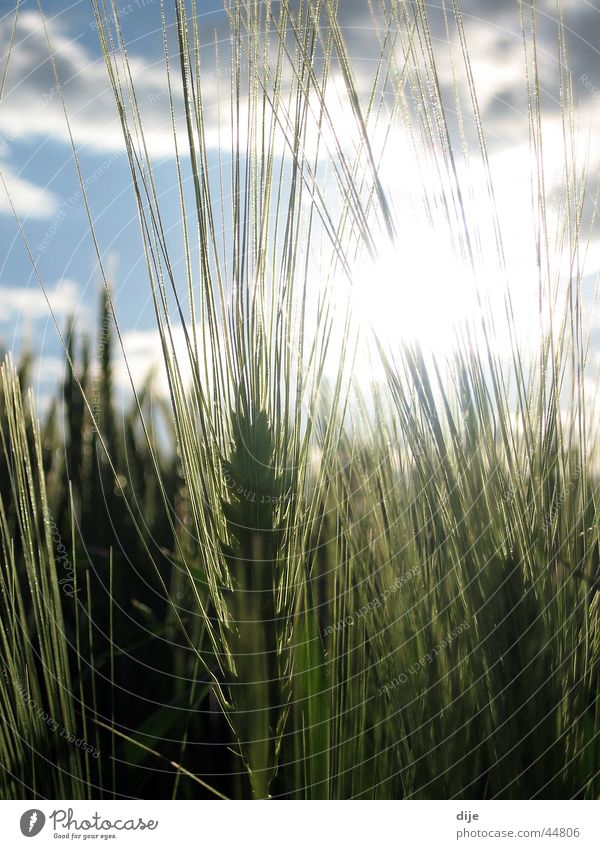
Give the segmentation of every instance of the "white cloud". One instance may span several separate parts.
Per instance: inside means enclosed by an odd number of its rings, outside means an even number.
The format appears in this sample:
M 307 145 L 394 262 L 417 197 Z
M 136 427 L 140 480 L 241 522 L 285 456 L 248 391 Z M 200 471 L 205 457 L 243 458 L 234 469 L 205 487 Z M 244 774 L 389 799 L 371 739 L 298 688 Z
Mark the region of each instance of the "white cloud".
M 41 186 L 35 184 L 23 177 L 15 174 L 10 167 L 3 165 L 0 171 L 6 185 L 6 191 L 4 185 L 0 180 L 0 214 L 13 216 L 13 211 L 9 199 L 9 195 L 17 215 L 24 218 L 35 218 L 42 219 L 51 217 L 58 210 L 58 202 L 55 194 Z
M 20 14 L 0 114 L 0 140 L 4 137 L 10 145 L 25 139 L 40 139 L 40 146 L 49 141 L 57 141 L 70 145 L 70 139 L 60 94 L 48 56 L 48 46 L 41 17 L 37 12 L 29 11 Z M 76 146 L 97 152 L 124 150 L 122 130 L 109 77 L 102 57 L 68 36 L 60 20 L 48 20 L 47 26 L 68 116 Z M 154 62 L 129 49 L 128 61 L 143 125 L 145 141 L 151 157 L 165 157 L 174 155 L 172 119 L 168 96 L 165 62 L 162 56 Z M 324 159 L 340 141 L 353 147 L 360 142 L 349 101 L 340 77 L 332 69 L 327 96 L 328 118 L 321 119 L 319 98 L 312 93 L 306 153 L 309 158 L 318 149 Z M 202 89 L 204 133 L 207 148 L 228 150 L 232 143 L 231 113 L 228 102 L 231 93 L 227 67 L 228 39 L 220 47 L 220 61 L 224 71 L 220 85 L 209 52 L 202 73 Z M 281 123 L 275 134 L 275 147 L 280 154 L 289 149 L 284 136 L 293 137 L 296 106 L 294 95 L 288 100 L 284 92 L 295 85 L 290 66 L 284 69 L 283 94 L 278 106 Z M 176 60 L 172 62 L 171 80 L 180 155 L 186 155 L 187 133 Z M 242 82 L 239 117 L 241 132 L 238 142 L 244 146 L 248 108 Z M 259 101 L 254 119 L 258 128 L 269 125 L 273 119 L 269 106 Z M 7 40 L 13 20 L 7 17 L 0 24 L 0 36 Z M 125 79 L 123 68 L 119 65 L 121 80 Z M 124 96 L 127 106 L 129 95 L 125 90 Z
M 169 394 L 168 382 L 159 329 L 132 330 L 122 333 L 123 343 L 128 366 L 135 386 L 138 391 L 151 372 L 154 372 L 153 390 L 167 398 Z M 172 327 L 173 342 L 177 361 L 184 384 L 188 384 L 191 379 L 192 373 L 187 350 L 184 329 L 177 324 Z M 115 382 L 125 396 L 129 395 L 131 384 L 127 368 L 121 351 L 115 347 Z
M 48 303 L 57 317 L 64 317 L 81 311 L 79 288 L 75 281 L 67 278 L 58 281 L 54 287 L 48 290 L 48 301 L 42 291 L 36 284 L 29 287 L 9 286 L 0 286 L 0 323 L 15 323 L 19 318 L 33 321 L 50 317 Z
M 36 11 L 20 13 L 0 114 L 0 135 L 13 142 L 26 138 L 60 141 L 69 144 L 69 134 L 60 94 L 48 56 L 48 46 L 41 17 Z M 76 145 L 99 151 L 121 150 L 124 146 L 121 128 L 107 71 L 102 57 L 93 53 L 76 40 L 69 38 L 59 21 L 47 21 L 48 33 Z M 150 152 L 157 156 L 172 154 L 172 133 L 167 100 L 160 97 L 166 86 L 166 76 L 163 63 L 153 65 L 139 56 L 130 53 L 129 62 L 143 116 Z M 0 34 L 6 43 L 13 19 L 6 16 L 0 26 Z
M 65 358 L 63 357 L 44 355 L 35 360 L 31 372 L 31 382 L 37 386 L 42 386 L 53 385 L 64 380 L 65 374 Z

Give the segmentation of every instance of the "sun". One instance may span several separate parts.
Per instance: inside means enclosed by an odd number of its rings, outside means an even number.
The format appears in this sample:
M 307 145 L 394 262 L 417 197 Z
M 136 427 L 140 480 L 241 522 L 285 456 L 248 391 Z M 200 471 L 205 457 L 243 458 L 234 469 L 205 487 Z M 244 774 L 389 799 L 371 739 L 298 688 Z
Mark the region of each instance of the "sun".
M 527 151 L 515 151 L 493 158 L 494 194 L 490 195 L 487 171 L 472 166 L 467 174 L 460 175 L 463 191 L 459 205 L 449 189 L 433 191 L 424 171 L 400 188 L 393 178 L 388 181 L 389 196 L 395 199 L 396 234 L 393 241 L 383 233 L 376 242 L 376 249 L 370 256 L 365 249 L 354 265 L 350 287 L 352 309 L 356 323 L 386 346 L 415 342 L 434 355 L 448 355 L 468 338 L 470 343 L 483 342 L 501 356 L 509 356 L 516 336 L 524 347 L 535 344 L 541 330 L 539 305 L 541 277 L 536 248 L 536 233 L 539 229 L 531 203 Z M 557 215 L 549 205 L 545 212 L 551 225 Z M 555 269 L 550 273 L 556 277 L 560 258 L 557 253 Z
M 404 231 L 401 244 L 387 245 L 374 257 L 370 257 L 359 263 L 352 284 L 352 298 L 353 312 L 360 324 L 373 333 L 382 344 L 390 346 L 397 342 L 416 342 L 433 352 L 447 351 L 455 344 L 458 332 L 466 320 L 473 320 L 478 313 L 477 294 L 473 271 L 457 257 L 445 235 L 416 227 L 412 232 Z

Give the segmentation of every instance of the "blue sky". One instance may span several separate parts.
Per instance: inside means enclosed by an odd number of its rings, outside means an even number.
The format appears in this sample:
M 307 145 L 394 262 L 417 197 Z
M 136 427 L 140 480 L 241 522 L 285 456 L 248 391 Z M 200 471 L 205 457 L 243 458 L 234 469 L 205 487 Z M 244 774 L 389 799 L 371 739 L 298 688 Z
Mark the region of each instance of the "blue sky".
M 55 314 L 62 325 L 72 313 L 81 332 L 93 333 L 101 283 L 94 245 L 72 155 L 67 124 L 48 54 L 48 45 L 36 3 L 22 2 L 0 110 L 0 166 L 47 288 Z M 85 184 L 104 261 L 112 274 L 120 321 L 124 330 L 150 330 L 154 324 L 128 164 L 90 3 L 45 2 L 43 8 Z M 18 356 L 25 342 L 40 356 L 39 387 L 43 395 L 61 371 L 61 349 L 42 293 L 35 278 L 8 200 L 2 191 L 0 199 L 0 231 L 4 248 L 0 272 L 0 343 Z M 138 92 L 149 133 L 155 164 L 155 176 L 166 220 L 178 207 L 177 189 L 173 182 L 169 117 L 166 105 L 159 3 L 154 0 L 133 0 L 118 6 L 132 61 L 139 75 Z M 214 40 L 215 28 L 223 28 L 225 17 L 219 3 L 203 3 L 201 16 L 208 43 Z M 0 20 L 3 45 L 5 52 L 15 13 L 13 9 Z
M 101 279 L 71 153 L 67 126 L 48 56 L 48 47 L 36 2 L 23 0 L 0 107 L 0 167 L 61 324 L 73 313 L 82 331 L 93 332 Z M 118 315 L 140 373 L 157 343 L 127 159 L 89 1 L 66 3 L 46 0 L 43 7 L 102 253 L 114 279 Z M 462 5 L 478 94 L 501 202 L 503 185 L 507 187 L 504 210 L 507 230 L 519 230 L 517 189 L 527 178 L 527 171 L 520 172 L 527 137 L 517 3 L 488 0 L 465 0 Z M 177 266 L 177 190 L 173 178 L 172 142 L 167 104 L 159 0 L 130 0 L 118 3 L 151 151 L 164 219 L 174 221 L 174 254 Z M 16 226 L 8 200 L 0 188 L 0 232 L 3 248 L 0 264 L 0 344 L 18 354 L 25 341 L 40 355 L 39 387 L 43 395 L 56 380 L 61 368 L 61 349 Z M 583 127 L 589 126 L 592 140 L 599 128 L 595 106 L 600 100 L 600 13 L 587 0 L 570 0 L 564 4 L 574 97 Z M 364 1 L 341 0 L 340 17 L 359 83 L 372 74 L 376 43 Z M 558 121 L 554 2 L 539 3 L 539 62 L 547 86 L 541 95 L 549 128 L 549 158 Z M 226 54 L 227 22 L 220 2 L 198 3 L 205 58 L 208 123 L 215 114 L 214 43 Z M 7 62 L 7 47 L 15 10 L 9 1 L 0 18 L 2 74 Z M 586 273 L 586 288 L 591 291 L 600 257 L 594 229 Z M 440 37 L 440 67 L 449 70 L 443 56 L 444 27 L 439 5 L 431 2 L 432 28 Z M 400 195 L 407 178 L 393 161 L 386 176 L 390 192 Z M 445 310 L 442 294 L 424 288 L 423 305 L 411 294 L 415 315 L 433 296 Z M 597 145 L 591 144 L 590 171 L 598 168 Z M 560 175 L 559 146 L 552 167 Z M 434 263 L 428 273 L 435 277 L 438 268 Z M 420 266 L 419 256 L 414 257 L 415 270 Z M 213 165 L 218 150 L 212 147 Z

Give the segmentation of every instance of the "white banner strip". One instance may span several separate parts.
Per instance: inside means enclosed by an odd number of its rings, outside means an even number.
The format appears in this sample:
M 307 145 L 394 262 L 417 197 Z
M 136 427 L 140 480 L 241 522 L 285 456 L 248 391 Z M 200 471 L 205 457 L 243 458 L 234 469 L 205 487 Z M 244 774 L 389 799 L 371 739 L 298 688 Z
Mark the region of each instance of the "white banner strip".
M 90 845 L 149 846 L 203 847 L 259 846 L 263 849 L 322 849 L 367 849 L 382 844 L 392 847 L 433 847 L 538 846 L 596 849 L 600 846 L 600 802 L 532 801 L 458 803 L 447 801 L 383 802 L 237 802 L 230 804 L 221 802 L 161 801 L 52 801 L 34 802 L 0 801 L 0 843 L 3 847 L 63 845 L 67 842 Z

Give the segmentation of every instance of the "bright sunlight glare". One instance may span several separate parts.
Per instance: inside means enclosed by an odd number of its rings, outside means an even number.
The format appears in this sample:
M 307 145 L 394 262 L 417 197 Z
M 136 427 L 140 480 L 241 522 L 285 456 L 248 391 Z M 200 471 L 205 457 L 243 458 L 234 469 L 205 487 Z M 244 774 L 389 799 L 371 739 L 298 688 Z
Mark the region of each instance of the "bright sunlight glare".
M 451 216 L 448 186 L 436 205 L 425 203 L 435 190 L 432 180 L 440 181 L 425 169 L 422 162 L 412 164 L 407 154 L 413 153 L 406 144 L 393 145 L 397 156 L 400 149 L 405 166 L 401 168 L 388 157 L 384 158 L 382 173 L 398 224 L 396 241 L 384 240 L 375 257 L 364 255 L 356 262 L 352 284 L 352 307 L 356 323 L 388 347 L 404 342 L 418 342 L 424 350 L 437 355 L 451 353 L 467 328 L 477 337 L 486 322 L 486 337 L 499 355 L 510 355 L 511 339 L 510 325 L 522 344 L 534 346 L 551 319 L 545 314 L 548 304 L 567 295 L 571 258 L 561 230 L 561 199 L 556 191 L 549 191 L 544 208 L 549 247 L 547 264 L 539 263 L 536 242 L 540 229 L 539 213 L 532 201 L 531 154 L 526 146 L 495 154 L 489 164 L 493 193 L 489 191 L 488 172 L 479 161 L 465 163 L 459 170 L 459 184 L 468 188 L 461 198 L 462 216 Z M 547 148 L 549 187 L 559 185 L 552 179 L 560 164 L 560 138 Z

